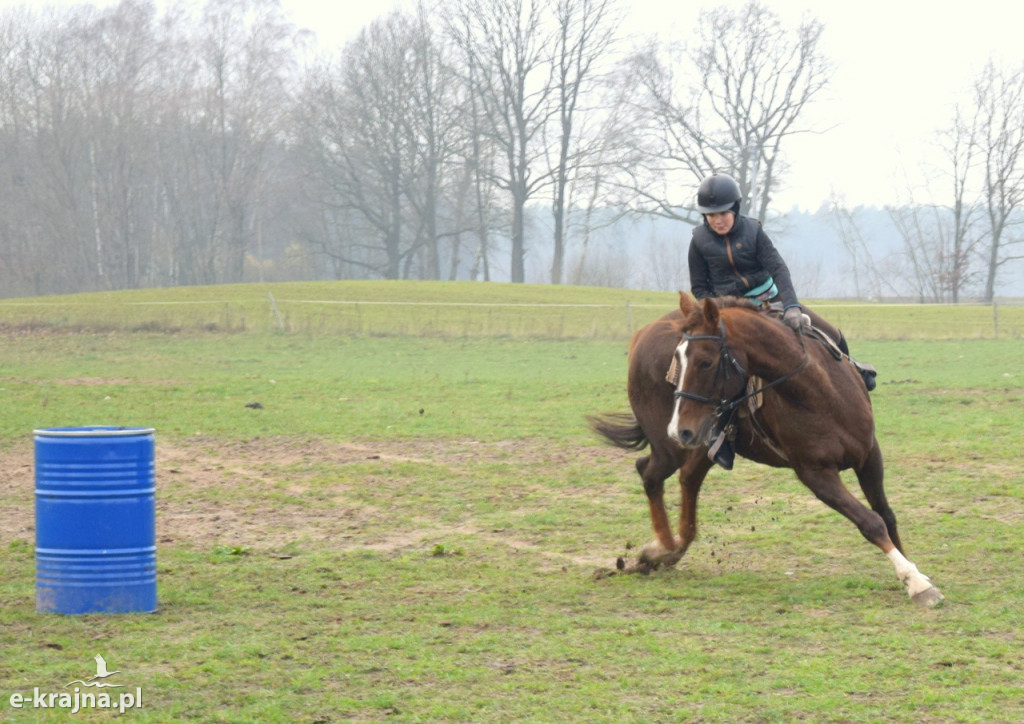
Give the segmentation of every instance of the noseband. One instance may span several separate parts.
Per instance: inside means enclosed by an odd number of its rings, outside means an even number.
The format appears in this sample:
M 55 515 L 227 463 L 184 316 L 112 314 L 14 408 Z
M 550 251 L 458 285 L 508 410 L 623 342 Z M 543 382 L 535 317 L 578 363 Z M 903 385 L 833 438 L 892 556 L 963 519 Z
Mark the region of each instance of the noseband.
M 745 387 L 731 400 L 723 396 L 730 377 L 730 369 L 744 377 L 750 377 L 728 347 L 724 322 L 720 319 L 720 334 L 682 335 L 685 342 L 702 340 L 717 341 L 719 345 L 719 361 L 715 376 L 715 386 L 721 388 L 721 396 L 717 399 L 689 392 L 680 388 L 675 393 L 675 399 L 686 399 L 714 407 L 713 415 L 717 418 L 730 413 L 747 400 L 786 381 L 804 369 L 810 360 L 804 348 L 804 358 L 798 366 L 789 372 L 755 390 L 744 392 Z M 801 330 L 800 337 L 801 347 L 805 347 Z

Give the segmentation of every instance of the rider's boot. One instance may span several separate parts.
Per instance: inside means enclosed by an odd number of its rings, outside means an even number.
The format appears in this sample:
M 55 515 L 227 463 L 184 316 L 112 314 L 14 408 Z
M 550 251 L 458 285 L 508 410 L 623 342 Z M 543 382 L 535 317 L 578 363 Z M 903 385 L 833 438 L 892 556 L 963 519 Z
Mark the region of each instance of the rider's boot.
M 851 362 L 852 362 L 862 378 L 868 391 L 873 391 L 876 386 L 876 379 L 877 371 L 872 365 L 860 363 L 851 358 Z
M 716 433 L 709 446 L 708 457 L 715 463 L 719 465 L 726 470 L 732 470 L 735 457 L 734 447 L 728 437 L 728 430 L 724 427 L 716 428 Z
M 869 392 L 874 390 L 876 386 L 876 378 L 877 372 L 873 365 L 860 363 L 851 357 L 849 348 L 844 335 L 840 330 L 839 335 L 838 345 L 841 351 L 848 357 L 855 367 L 862 378 L 866 387 Z

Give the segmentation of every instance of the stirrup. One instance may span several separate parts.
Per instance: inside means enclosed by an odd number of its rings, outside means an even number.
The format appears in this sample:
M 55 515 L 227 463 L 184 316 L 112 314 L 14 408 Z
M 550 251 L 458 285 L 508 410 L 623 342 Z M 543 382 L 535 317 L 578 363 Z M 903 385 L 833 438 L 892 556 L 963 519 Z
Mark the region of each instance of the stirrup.
M 734 464 L 735 454 L 732 444 L 728 441 L 726 431 L 722 430 L 711 444 L 708 451 L 708 457 L 715 463 L 719 465 L 726 470 L 731 470 Z

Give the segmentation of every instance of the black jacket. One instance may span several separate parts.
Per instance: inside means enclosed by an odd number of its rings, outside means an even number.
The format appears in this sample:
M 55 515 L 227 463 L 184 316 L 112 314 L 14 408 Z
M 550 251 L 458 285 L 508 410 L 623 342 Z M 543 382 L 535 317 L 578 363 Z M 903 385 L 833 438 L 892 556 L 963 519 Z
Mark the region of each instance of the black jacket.
M 737 215 L 732 230 L 725 236 L 718 235 L 705 223 L 694 228 L 688 254 L 688 261 L 692 293 L 698 299 L 721 296 L 742 296 L 765 283 L 770 276 L 779 290 L 775 299 L 786 307 L 799 304 L 788 267 L 757 220 Z

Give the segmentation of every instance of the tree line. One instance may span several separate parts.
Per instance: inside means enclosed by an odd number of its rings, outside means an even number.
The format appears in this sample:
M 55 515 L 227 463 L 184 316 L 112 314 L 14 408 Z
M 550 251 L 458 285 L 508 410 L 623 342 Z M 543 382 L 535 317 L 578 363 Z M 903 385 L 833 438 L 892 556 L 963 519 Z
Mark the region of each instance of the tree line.
M 711 171 L 732 172 L 745 192 L 744 209 L 763 221 L 772 219 L 772 193 L 784 177 L 786 140 L 808 130 L 803 113 L 828 85 L 834 68 L 820 46 L 824 25 L 810 16 L 791 27 L 760 2 L 702 13 L 692 42 L 678 45 L 621 33 L 628 4 L 619 0 L 458 0 L 391 12 L 366 26 L 342 48 L 326 52 L 289 21 L 278 0 L 214 0 L 159 9 L 153 0 L 126 0 L 105 9 L 83 4 L 63 10 L 8 9 L 0 19 L 0 287 L 6 297 L 141 287 L 328 278 L 527 280 L 527 260 L 542 249 L 552 262 L 538 281 L 560 284 L 600 278 L 592 242 L 603 228 L 635 213 L 693 223 L 692 190 Z M 952 179 L 949 200 L 891 211 L 921 272 L 916 283 L 948 297 L 984 275 L 991 291 L 999 268 L 1015 259 L 1024 167 L 1019 78 L 992 65 L 979 77 L 978 104 L 959 111 L 947 145 Z M 867 278 L 872 262 L 869 244 L 858 242 L 855 221 L 835 209 L 853 267 Z

